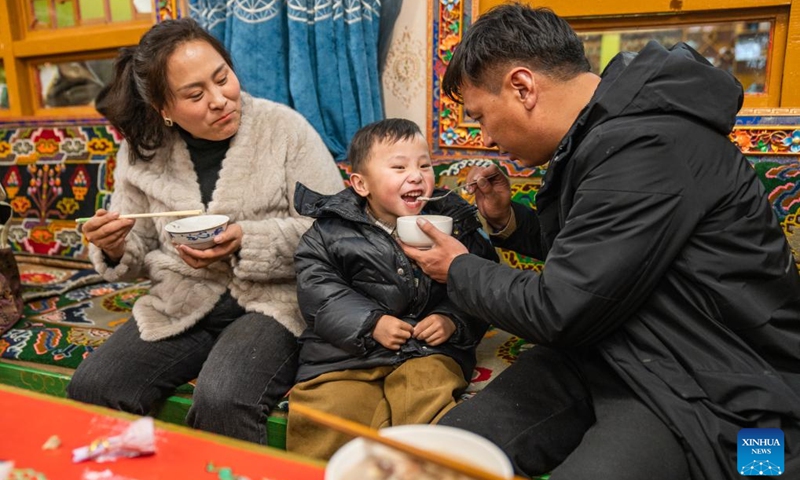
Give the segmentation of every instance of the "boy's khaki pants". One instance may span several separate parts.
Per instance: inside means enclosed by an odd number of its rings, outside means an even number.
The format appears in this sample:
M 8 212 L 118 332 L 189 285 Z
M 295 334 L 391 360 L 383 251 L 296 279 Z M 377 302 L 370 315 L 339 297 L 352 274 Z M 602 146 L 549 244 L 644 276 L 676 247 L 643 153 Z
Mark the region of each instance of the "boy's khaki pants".
M 352 437 L 318 424 L 299 414 L 292 414 L 291 405 L 300 403 L 377 429 L 397 425 L 434 423 L 457 403 L 456 397 L 468 386 L 461 369 L 453 359 L 444 355 L 433 355 L 409 360 L 399 365 L 331 372 L 294 386 L 290 394 L 287 433 L 287 450 L 319 459 L 326 460 Z

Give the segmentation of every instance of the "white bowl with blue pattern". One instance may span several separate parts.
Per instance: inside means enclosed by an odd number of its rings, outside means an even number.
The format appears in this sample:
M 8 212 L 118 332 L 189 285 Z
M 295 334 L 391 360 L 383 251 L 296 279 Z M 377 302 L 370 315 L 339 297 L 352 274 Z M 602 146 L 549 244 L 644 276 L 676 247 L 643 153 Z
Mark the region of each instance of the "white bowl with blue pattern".
M 211 248 L 215 245 L 213 239 L 227 228 L 229 217 L 224 215 L 200 215 L 180 219 L 169 223 L 164 228 L 169 235 L 173 243 L 178 244 L 186 245 L 192 248 L 200 250 Z

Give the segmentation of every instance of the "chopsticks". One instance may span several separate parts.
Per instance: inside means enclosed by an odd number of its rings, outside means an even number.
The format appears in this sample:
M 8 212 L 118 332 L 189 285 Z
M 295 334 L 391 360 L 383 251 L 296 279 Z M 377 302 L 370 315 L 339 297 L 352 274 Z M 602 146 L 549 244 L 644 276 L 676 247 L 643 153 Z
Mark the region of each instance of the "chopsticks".
M 508 479 L 473 465 L 433 451 L 425 450 L 403 442 L 387 437 L 381 436 L 378 431 L 361 424 L 300 404 L 291 404 L 289 408 L 321 424 L 341 432 L 354 436 L 359 436 L 374 442 L 382 444 L 418 458 L 434 463 L 478 480 L 508 480 Z M 514 476 L 513 480 L 525 480 L 521 477 Z
M 182 211 L 172 211 L 152 213 L 128 214 L 123 214 L 118 217 L 122 219 L 133 218 L 131 219 L 140 218 L 163 217 L 172 217 L 193 216 L 202 214 L 202 210 L 184 210 Z M 82 217 L 75 220 L 78 223 L 83 223 L 91 219 L 93 217 Z

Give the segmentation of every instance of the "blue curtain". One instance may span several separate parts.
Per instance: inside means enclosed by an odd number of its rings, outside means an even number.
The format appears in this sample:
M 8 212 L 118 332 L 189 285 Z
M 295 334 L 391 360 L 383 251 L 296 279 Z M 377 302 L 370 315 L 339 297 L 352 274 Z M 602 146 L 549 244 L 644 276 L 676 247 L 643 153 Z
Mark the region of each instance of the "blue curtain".
M 348 142 L 357 129 L 364 125 L 383 118 L 383 113 L 378 61 L 381 0 L 189 0 L 190 15 L 220 40 L 231 53 L 235 68 L 245 90 L 253 95 L 289 105 L 304 115 L 317 130 L 336 159 L 344 159 Z

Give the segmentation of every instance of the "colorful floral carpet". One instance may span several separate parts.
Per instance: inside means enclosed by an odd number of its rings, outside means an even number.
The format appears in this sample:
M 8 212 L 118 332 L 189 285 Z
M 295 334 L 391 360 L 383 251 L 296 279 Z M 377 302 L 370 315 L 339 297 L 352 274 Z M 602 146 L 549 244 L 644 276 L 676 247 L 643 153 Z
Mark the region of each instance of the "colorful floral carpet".
M 146 292 L 150 284 L 146 281 L 133 283 L 119 282 L 112 283 L 104 282 L 94 270 L 77 262 L 55 265 L 51 263 L 22 258 L 19 264 L 25 302 L 23 318 L 0 338 L 0 358 L 25 361 L 71 368 L 76 368 L 82 360 L 106 339 L 116 327 L 128 320 L 134 301 Z
M 471 382 L 462 397 L 464 399 L 469 398 L 481 390 L 493 379 L 514 362 L 520 353 L 534 347 L 532 343 L 491 326 L 479 345 L 477 354 L 478 360 Z

